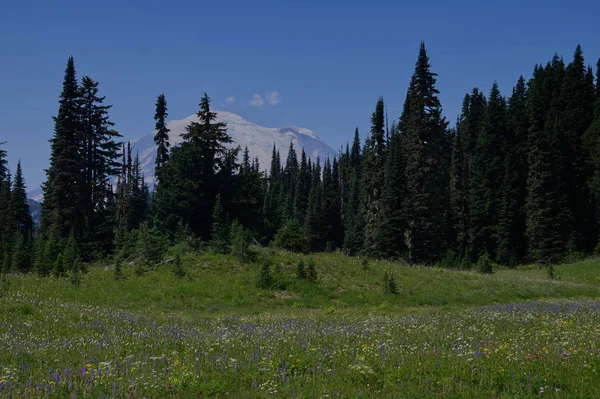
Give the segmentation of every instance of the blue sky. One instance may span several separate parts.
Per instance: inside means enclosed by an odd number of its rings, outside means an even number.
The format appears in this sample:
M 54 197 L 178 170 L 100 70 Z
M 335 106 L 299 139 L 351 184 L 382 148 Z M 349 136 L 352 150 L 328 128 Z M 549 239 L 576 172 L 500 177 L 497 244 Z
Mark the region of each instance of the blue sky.
M 0 20 L 0 141 L 6 141 L 12 169 L 20 157 L 29 189 L 37 188 L 44 178 L 49 155 L 48 140 L 54 131 L 51 116 L 56 114 L 65 64 L 69 55 L 73 55 L 79 76 L 89 75 L 100 83 L 100 91 L 112 105 L 112 119 L 125 138 L 133 138 L 152 132 L 155 97 L 164 91 L 168 102 L 170 119 L 180 119 L 194 113 L 203 91 L 209 93 L 215 108 L 236 112 L 253 122 L 272 127 L 294 125 L 310 128 L 336 149 L 350 139 L 357 124 L 363 137 L 368 131 L 370 117 L 379 95 L 384 95 L 390 119 L 398 119 L 421 40 L 425 40 L 434 72 L 439 73 L 438 86 L 446 117 L 454 122 L 464 94 L 476 85 L 487 93 L 495 79 L 504 95 L 509 93 L 521 73 L 529 77 L 535 63 L 546 62 L 556 51 L 569 61 L 576 45 L 582 44 L 587 63 L 595 65 L 600 53 L 599 2 L 585 0 L 570 4 L 564 1 L 429 1 L 425 2 L 328 0 L 253 1 L 93 1 L 50 1 L 9 0 L 3 5 Z M 261 108 L 251 104 L 256 94 L 265 101 Z M 236 100 L 228 105 L 228 97 Z

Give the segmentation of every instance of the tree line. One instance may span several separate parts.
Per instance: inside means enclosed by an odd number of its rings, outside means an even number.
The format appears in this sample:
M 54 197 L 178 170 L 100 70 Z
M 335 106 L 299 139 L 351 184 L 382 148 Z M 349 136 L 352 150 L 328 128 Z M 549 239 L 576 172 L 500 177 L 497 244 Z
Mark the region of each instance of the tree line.
M 412 263 L 467 267 L 483 259 L 507 266 L 528 262 L 554 264 L 573 254 L 590 254 L 597 250 L 600 219 L 600 60 L 596 72 L 586 65 L 580 45 L 568 64 L 556 54 L 548 63 L 536 65 L 530 78 L 519 77 L 509 96 L 503 96 L 494 82 L 487 96 L 477 87 L 465 94 L 461 112 L 451 129 L 443 113 L 428 55 L 422 42 L 400 117 L 388 124 L 383 97 L 377 100 L 369 132 L 362 141 L 357 127 L 352 142 L 333 157 L 314 161 L 291 143 L 285 161 L 274 146 L 268 174 L 247 149 L 231 148 L 226 124 L 218 122 L 206 94 L 201 98 L 197 119 L 186 128 L 181 145 L 170 147 L 166 96 L 158 95 L 154 116 L 157 153 L 154 191 L 147 187 L 138 158 L 114 128 L 96 82 L 87 76 L 77 80 L 73 58 L 68 59 L 51 145 L 50 167 L 46 170 L 41 226 L 35 232 L 29 215 L 20 163 L 13 179 L 8 172 L 4 152 L 0 150 L 0 249 L 4 255 L 4 270 L 64 275 L 68 269 L 76 276 L 83 262 L 112 257 L 159 262 L 166 247 L 183 243 L 220 252 L 245 252 L 249 244 L 272 245 L 298 252 L 342 251 L 346 254 L 378 258 L 403 258 Z

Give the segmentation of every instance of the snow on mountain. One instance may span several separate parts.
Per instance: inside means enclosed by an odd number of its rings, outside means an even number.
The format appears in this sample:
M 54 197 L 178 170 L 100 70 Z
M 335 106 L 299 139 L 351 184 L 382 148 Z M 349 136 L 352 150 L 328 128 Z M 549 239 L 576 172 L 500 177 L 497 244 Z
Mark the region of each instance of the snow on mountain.
M 268 170 L 270 166 L 273 144 L 280 152 L 283 163 L 287 157 L 290 142 L 292 142 L 299 156 L 303 147 L 308 157 L 314 160 L 318 157 L 323 161 L 328 156 L 333 157 L 334 153 L 333 149 L 309 129 L 290 126 L 279 128 L 267 128 L 248 121 L 238 115 L 224 111 L 217 111 L 217 121 L 227 123 L 227 132 L 234 142 L 228 146 L 232 148 L 238 145 L 243 149 L 247 146 L 252 159 L 258 157 L 261 170 Z M 154 172 L 156 149 L 153 137 L 155 133 L 152 133 L 131 141 L 132 154 L 138 153 L 146 182 L 154 183 Z M 195 114 L 184 119 L 171 121 L 166 125 L 170 129 L 169 136 L 171 146 L 179 145 L 182 141 L 181 134 L 185 132 L 188 125 L 193 121 L 198 121 Z
M 313 161 L 320 157 L 322 163 L 327 156 L 333 157 L 336 152 L 330 147 L 311 130 L 304 128 L 289 126 L 281 128 L 267 128 L 248 121 L 238 115 L 224 111 L 217 111 L 217 121 L 227 123 L 227 132 L 234 141 L 228 147 L 233 148 L 238 145 L 243 149 L 247 146 L 252 159 L 258 157 L 261 170 L 268 170 L 270 167 L 273 145 L 280 151 L 281 159 L 284 163 L 288 154 L 290 141 L 292 141 L 299 157 L 302 148 Z M 156 150 L 156 146 L 154 142 L 154 132 L 130 141 L 133 155 L 138 153 L 146 182 L 150 185 L 154 183 L 154 173 Z M 175 120 L 168 122 L 167 126 L 170 130 L 169 135 L 171 146 L 176 146 L 182 142 L 181 134 L 185 132 L 190 122 L 199 120 L 195 114 L 181 120 Z M 28 192 L 28 197 L 38 202 L 43 202 L 43 191 L 39 188 Z M 241 161 L 241 151 L 237 160 Z

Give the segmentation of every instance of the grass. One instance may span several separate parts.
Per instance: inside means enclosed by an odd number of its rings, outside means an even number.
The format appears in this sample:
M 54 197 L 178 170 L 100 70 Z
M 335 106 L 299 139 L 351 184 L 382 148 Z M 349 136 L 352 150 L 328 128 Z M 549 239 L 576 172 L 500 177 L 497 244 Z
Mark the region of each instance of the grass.
M 242 263 L 232 257 L 208 253 L 183 257 L 186 278 L 177 278 L 169 266 L 160 266 L 137 277 L 133 266 L 123 267 L 124 279 L 115 281 L 108 265 L 92 266 L 78 287 L 70 284 L 69 279 L 41 278 L 31 275 L 10 275 L 0 305 L 0 397 L 216 397 L 483 397 L 598 397 L 600 364 L 600 300 L 599 260 L 591 259 L 555 267 L 556 279 L 549 279 L 545 270 L 532 265 L 513 269 L 499 269 L 492 275 L 371 261 L 366 271 L 361 260 L 336 254 L 314 255 L 318 276 L 317 283 L 295 279 L 297 261 L 309 258 L 291 253 L 267 250 L 273 262 L 274 289 L 257 289 L 258 265 Z M 384 295 L 383 277 L 386 272 L 393 275 L 399 287 L 398 295 Z

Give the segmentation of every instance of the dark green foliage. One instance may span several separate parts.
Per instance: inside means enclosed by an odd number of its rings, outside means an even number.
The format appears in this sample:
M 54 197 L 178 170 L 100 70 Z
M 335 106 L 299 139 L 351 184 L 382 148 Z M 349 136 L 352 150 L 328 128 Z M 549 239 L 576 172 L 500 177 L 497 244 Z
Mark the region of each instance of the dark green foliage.
M 270 259 L 264 259 L 260 267 L 259 275 L 257 281 L 257 287 L 264 289 L 270 289 L 273 284 L 273 278 L 271 274 L 271 263 Z
M 350 183 L 350 189 L 345 219 L 345 234 L 344 247 L 348 255 L 356 255 L 360 253 L 364 239 L 364 227 L 362 209 L 360 202 L 360 173 L 358 167 L 357 168 L 352 175 L 352 179 Z
M 155 121 L 155 131 L 154 140 L 157 146 L 155 162 L 155 174 L 159 182 L 160 178 L 160 170 L 165 163 L 169 160 L 169 149 L 170 145 L 169 140 L 169 130 L 166 125 L 166 117 L 168 116 L 166 99 L 164 94 L 160 94 L 157 99 L 154 119 Z
M 210 245 L 216 253 L 226 254 L 229 250 L 230 238 L 230 233 L 231 227 L 224 212 L 220 194 L 217 194 L 213 211 L 213 221 Z
M 440 260 L 445 253 L 444 242 L 445 221 L 448 187 L 448 171 L 446 158 L 446 134 L 447 122 L 443 116 L 440 102 L 437 96 L 438 91 L 435 87 L 436 75 L 430 71 L 429 57 L 422 42 L 414 74 L 411 80 L 399 126 L 402 137 L 402 152 L 405 165 L 404 169 L 406 186 L 406 194 L 403 202 L 407 228 L 405 237 L 409 260 L 414 263 L 432 263 Z
M 116 280 L 120 280 L 124 278 L 122 270 L 122 264 L 120 260 L 121 259 L 117 259 L 115 264 L 114 271 L 114 279 Z
M 20 230 L 14 235 L 14 240 L 13 247 L 11 253 L 12 260 L 11 263 L 11 270 L 22 273 L 26 273 L 32 270 L 32 263 L 31 254 L 30 241 L 27 237 L 26 238 Z
M 79 240 L 83 235 L 83 228 L 86 224 L 84 219 L 85 215 L 80 206 L 82 197 L 81 183 L 86 180 L 83 172 L 85 159 L 82 155 L 83 140 L 81 133 L 83 129 L 81 119 L 82 105 L 79 86 L 76 77 L 73 58 L 70 56 L 65 71 L 62 94 L 60 95 L 58 115 L 54 118 L 54 137 L 50 140 L 51 148 L 50 166 L 46 171 L 47 179 L 43 185 L 44 195 L 44 201 L 42 205 L 42 223 L 40 227 L 41 232 L 45 237 L 51 233 L 60 238 L 66 237 L 73 231 Z
M 300 260 L 297 265 L 296 272 L 296 278 L 300 280 L 308 279 L 307 278 L 308 276 L 306 268 L 303 260 Z
M 142 223 L 137 231 L 136 247 L 135 251 L 136 259 L 136 264 L 149 263 L 153 265 L 161 262 L 168 244 L 168 241 L 156 227 L 150 228 L 146 222 Z
M 319 252 L 324 250 L 327 231 L 326 220 L 323 207 L 323 187 L 320 180 L 320 168 L 317 162 L 313 176 L 312 186 L 310 190 L 308 210 L 307 210 L 305 226 L 306 230 L 306 236 L 308 240 L 310 250 L 314 252 Z
M 274 246 L 291 251 L 296 252 L 304 253 L 309 251 L 310 244 L 306 236 L 304 227 L 295 219 L 290 219 L 277 233 L 274 240 Z
M 24 240 L 29 240 L 33 233 L 33 222 L 27 200 L 26 189 L 20 161 L 19 160 L 17 167 L 12 186 L 10 209 L 12 222 L 14 225 L 14 229 L 22 234 Z
M 365 225 L 364 234 L 363 252 L 375 256 L 379 255 L 380 250 L 379 243 L 378 219 L 381 211 L 382 191 L 384 187 L 385 177 L 386 154 L 384 104 L 383 98 L 380 97 L 377 102 L 375 111 L 372 115 L 371 120 L 371 136 L 367 139 L 363 152 L 362 177 L 362 207 L 363 221 Z
M 65 277 L 66 275 L 66 271 L 64 265 L 63 258 L 63 254 L 59 253 L 55 261 L 53 266 L 52 275 L 55 277 Z
M 307 272 L 307 276 L 308 280 L 312 282 L 316 282 L 318 277 L 318 274 L 314 260 L 312 258 L 308 260 Z
M 528 124 L 527 101 L 527 91 L 524 79 L 521 75 L 508 102 L 507 121 L 506 152 L 504 162 L 504 174 L 501 181 L 499 208 L 498 231 L 497 230 L 498 242 L 496 257 L 498 262 L 507 266 L 512 266 L 522 261 L 525 257 L 525 232 L 526 220 L 525 205 L 527 194 L 527 175 L 528 171 L 527 156 L 527 133 Z
M 453 244 L 451 250 L 455 254 L 455 258 L 462 258 L 466 256 L 469 242 L 470 217 L 469 202 L 471 164 L 476 142 L 481 128 L 486 106 L 486 97 L 475 87 L 471 93 L 466 95 L 463 101 L 462 112 L 457 122 L 450 171 L 450 185 L 449 189 L 450 199 L 450 217 L 451 223 L 450 240 Z
M 305 219 L 308 207 L 309 199 L 309 195 L 311 188 L 311 174 L 309 170 L 306 155 L 303 148 L 301 154 L 301 160 L 300 167 L 298 171 L 294 193 L 293 213 L 293 217 L 301 221 Z
M 10 273 L 10 259 L 8 255 L 8 253 L 5 253 L 3 257 L 2 267 L 1 272 L 3 278 L 5 278 L 6 275 Z
M 494 83 L 491 90 L 488 103 L 482 123 L 482 127 L 476 141 L 471 163 L 469 189 L 469 238 L 467 254 L 470 261 L 476 261 L 485 251 L 494 258 L 497 245 L 498 217 L 500 205 L 500 188 L 499 183 L 505 175 L 504 170 L 504 162 L 506 147 L 507 126 L 506 121 L 506 104 L 498 89 L 498 85 Z
M 370 269 L 369 264 L 368 258 L 363 258 L 361 263 L 362 269 L 366 271 Z
M 217 122 L 206 93 L 199 104 L 198 121 L 189 124 L 180 145 L 170 149 L 165 96 L 160 94 L 156 103 L 156 190 L 151 196 L 138 157 L 131 154 L 131 146 L 121 145 L 108 115 L 110 108 L 99 94 L 98 83 L 86 76 L 78 83 L 72 57 L 68 62 L 54 128 L 39 231 L 34 234 L 20 162 L 12 179 L 4 151 L 0 149 L 0 253 L 5 254 L 6 271 L 28 273 L 33 268 L 41 275 L 70 273 L 73 283 L 78 284 L 81 266 L 93 260 L 114 257 L 135 262 L 137 275 L 162 262 L 167 246 L 178 253 L 202 250 L 207 242 L 218 253 L 231 253 L 243 261 L 251 261 L 256 253 L 250 250 L 250 240 L 298 252 L 343 250 L 350 255 L 362 254 L 374 258 L 405 258 L 412 263 L 490 267 L 493 261 L 511 267 L 527 260 L 552 265 L 570 254 L 587 255 L 598 241 L 600 218 L 600 65 L 595 87 L 592 69 L 586 66 L 580 46 L 567 67 L 557 55 L 544 67 L 537 65 L 528 86 L 522 76 L 506 102 L 495 83 L 488 99 L 476 88 L 466 95 L 456 127 L 448 130 L 425 48 L 422 43 L 399 122 L 388 129 L 384 101 L 379 98 L 371 118 L 371 130 L 362 149 L 357 128 L 352 142 L 334 156 L 326 158 L 324 164 L 291 143 L 284 165 L 274 145 L 268 176 L 260 171 L 259 161 L 247 149 L 231 148 L 225 124 Z M 259 285 L 274 287 L 268 266 L 263 266 Z M 394 279 L 387 275 L 385 292 L 397 292 Z M 279 287 L 285 286 L 278 265 L 273 272 Z M 297 270 L 298 278 L 310 278 L 310 270 Z M 119 260 L 114 277 L 122 277 Z M 174 272 L 181 274 L 176 261 Z M 116 193 L 112 188 L 117 175 Z
M 157 186 L 153 206 L 156 222 L 163 230 L 167 230 L 173 233 L 180 220 L 185 221 L 195 235 L 205 240 L 209 240 L 212 224 L 212 211 L 223 176 L 216 173 L 226 166 L 227 156 L 226 144 L 231 143 L 231 139 L 226 132 L 226 124 L 216 121 L 216 113 L 210 110 L 210 100 L 205 93 L 200 103 L 200 109 L 197 114 L 200 122 L 191 122 L 182 136 L 184 142 L 179 146 L 173 148 L 169 160 L 161 169 L 161 178 Z
M 81 269 L 81 265 L 79 257 L 78 257 L 73 261 L 71 271 L 71 278 L 70 280 L 71 284 L 76 285 L 80 285 L 81 283 L 80 275 Z
M 553 280 L 556 279 L 556 273 L 555 275 L 554 265 L 550 264 L 546 266 L 546 269 L 548 278 Z
M 403 198 L 405 194 L 404 169 L 402 154 L 401 139 L 400 135 L 394 122 L 390 130 L 390 135 L 385 167 L 385 181 L 381 197 L 381 208 L 375 220 L 374 235 L 374 242 L 372 246 L 371 255 L 392 258 L 396 258 L 405 252 L 404 237 L 404 232 L 406 228 L 405 220 L 402 207 Z
M 178 278 L 182 278 L 185 277 L 185 271 L 183 268 L 181 256 L 178 252 L 175 256 L 173 263 L 174 263 L 174 273 Z
M 384 277 L 383 284 L 384 282 L 384 294 L 389 294 L 393 295 L 398 294 L 398 288 L 397 284 L 393 275 L 387 272 L 385 272 Z
M 526 206 L 527 218 L 526 234 L 528 239 L 530 255 L 533 261 L 545 264 L 556 263 L 566 250 L 570 231 L 568 225 L 570 218 L 564 175 L 564 161 L 561 150 L 562 140 L 557 127 L 557 110 L 564 71 L 564 64 L 556 57 L 544 68 L 536 67 L 533 77 L 529 84 L 528 104 L 530 121 L 529 132 L 529 149 L 528 160 L 529 168 L 527 184 L 528 193 Z
M 230 233 L 230 237 L 231 241 L 230 250 L 231 254 L 235 256 L 241 260 L 247 260 L 250 254 L 250 241 L 251 237 L 249 233 L 240 222 L 235 218 L 231 225 Z
M 476 264 L 478 269 L 479 273 L 486 274 L 491 274 L 494 272 L 493 269 L 493 265 L 491 260 L 488 254 L 484 252 L 478 259 Z
M 586 183 L 592 174 L 586 167 L 586 156 L 583 145 L 584 135 L 592 123 L 595 101 L 593 75 L 587 71 L 581 46 L 577 46 L 574 55 L 573 61 L 566 67 L 560 93 L 561 98 L 556 111 L 557 117 L 556 128 L 561 137 L 561 150 L 564 161 L 564 169 L 565 189 L 567 197 L 567 205 L 570 211 L 571 220 L 569 224 L 569 244 L 571 250 L 580 251 L 590 251 L 595 244 L 595 231 L 593 215 L 588 187 Z

